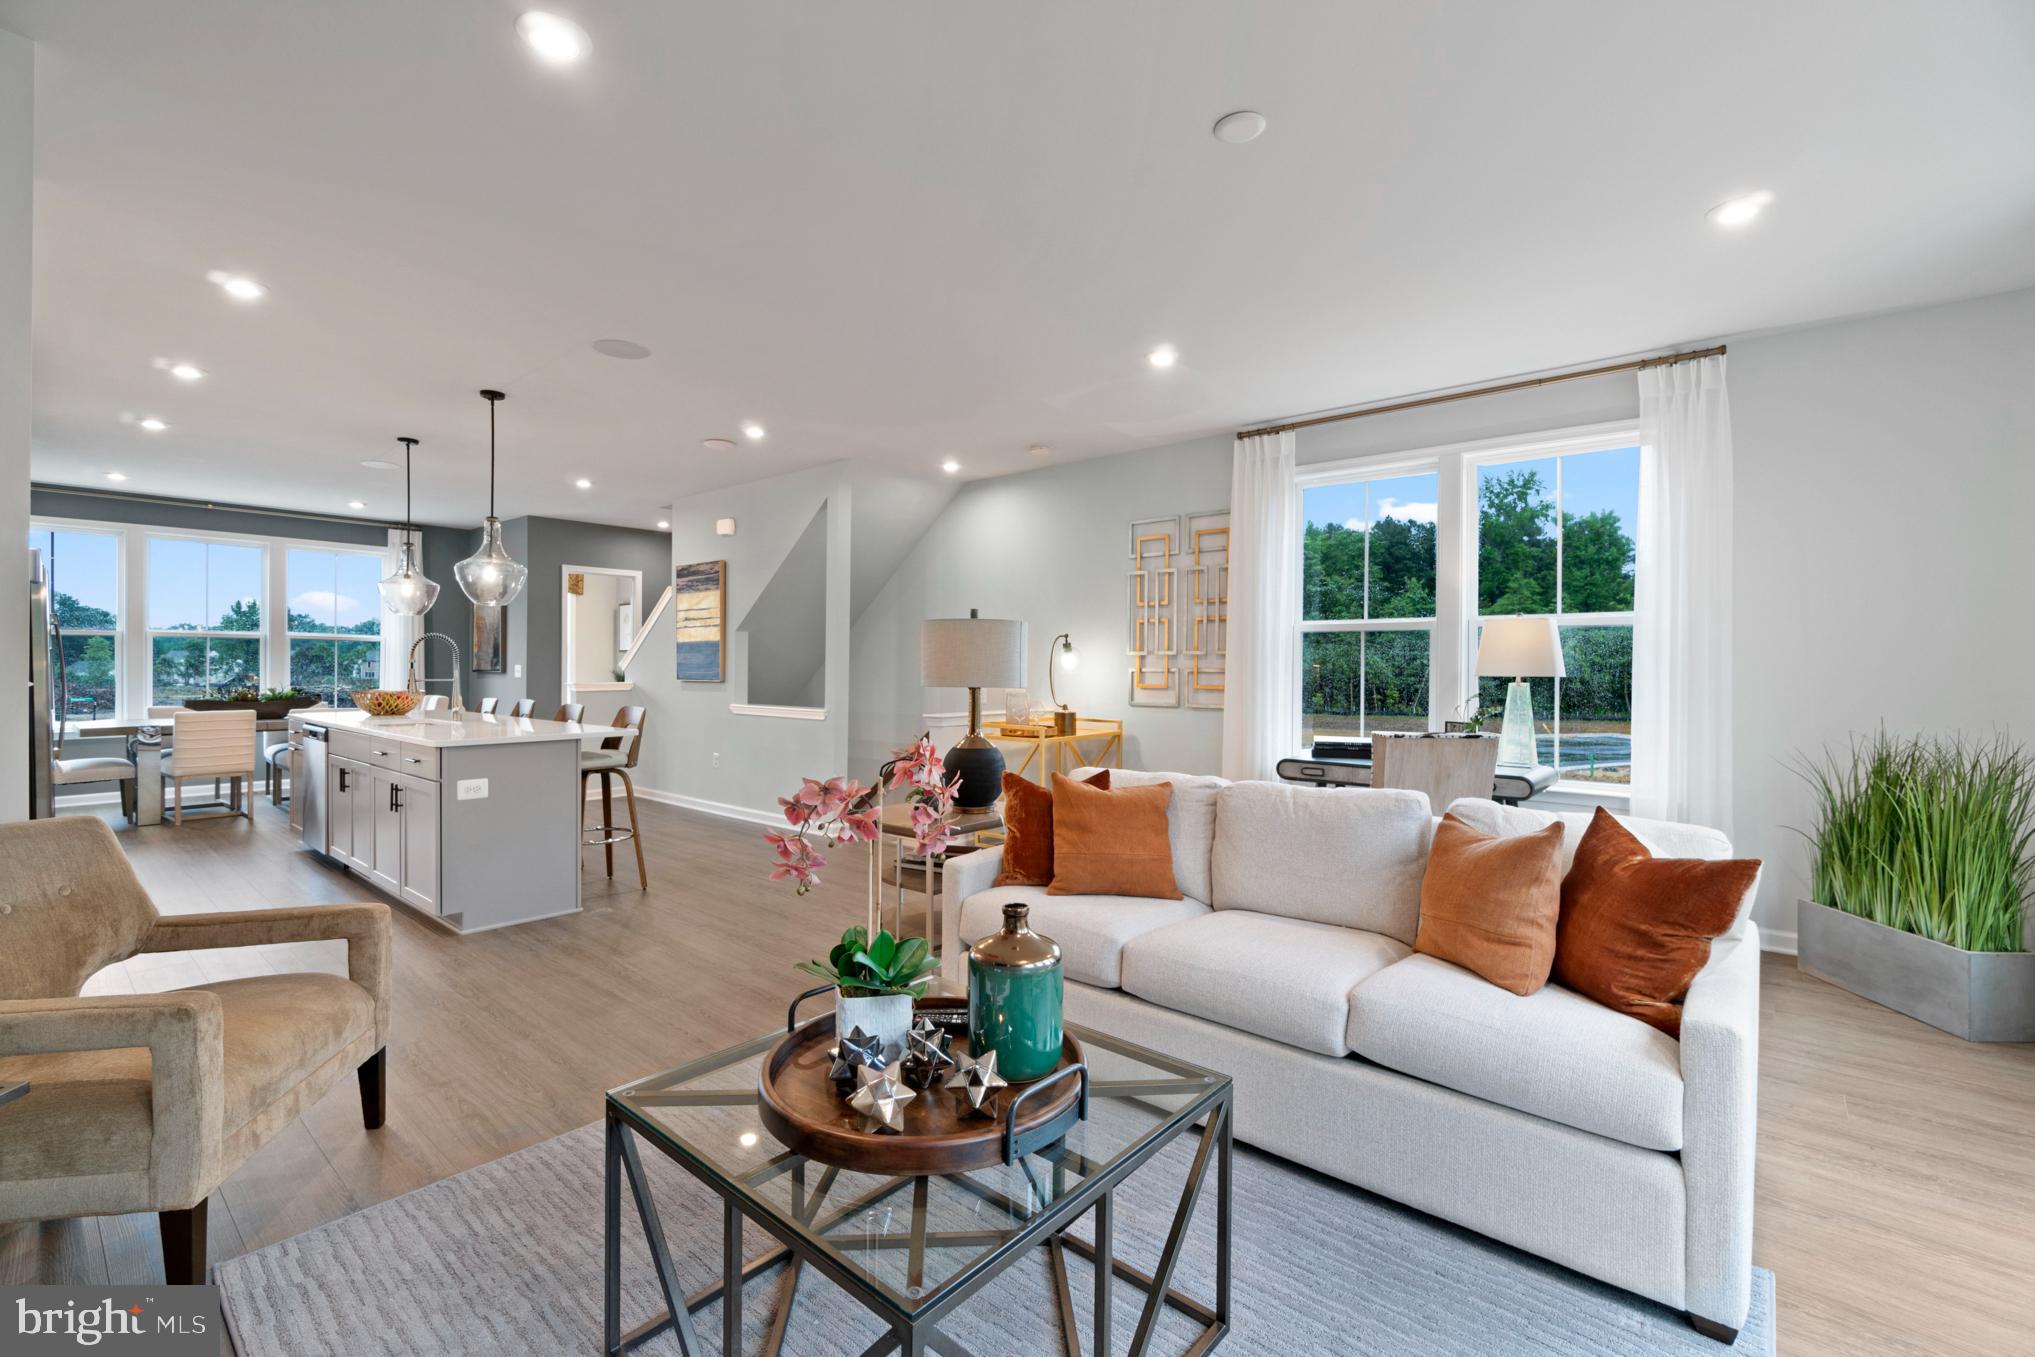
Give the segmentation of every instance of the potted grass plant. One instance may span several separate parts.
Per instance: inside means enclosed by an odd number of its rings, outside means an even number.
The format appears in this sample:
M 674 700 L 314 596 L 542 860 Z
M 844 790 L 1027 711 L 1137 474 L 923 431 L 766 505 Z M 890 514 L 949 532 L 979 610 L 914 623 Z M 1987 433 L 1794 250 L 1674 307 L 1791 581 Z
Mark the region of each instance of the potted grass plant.
M 2027 950 L 2027 904 L 2035 879 L 2035 755 L 2001 737 L 1988 741 L 1894 736 L 1882 731 L 1799 767 L 1816 794 L 1818 818 L 1811 832 L 1813 899 L 1801 902 L 1798 944 L 1801 969 L 1970 1041 L 2035 1041 L 2035 954 Z

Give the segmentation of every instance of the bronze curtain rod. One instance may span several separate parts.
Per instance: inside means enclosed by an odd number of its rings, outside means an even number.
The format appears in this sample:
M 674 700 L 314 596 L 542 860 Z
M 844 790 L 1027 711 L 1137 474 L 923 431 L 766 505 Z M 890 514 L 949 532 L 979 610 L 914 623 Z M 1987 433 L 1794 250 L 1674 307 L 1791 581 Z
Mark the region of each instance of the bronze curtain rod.
M 1450 393 L 1422 397 L 1239 431 L 1238 438 L 1286 432 L 1373 415 L 1395 412 L 1600 376 L 1675 364 L 1727 353 L 1725 345 L 1628 361 L 1581 370 L 1525 379 Z

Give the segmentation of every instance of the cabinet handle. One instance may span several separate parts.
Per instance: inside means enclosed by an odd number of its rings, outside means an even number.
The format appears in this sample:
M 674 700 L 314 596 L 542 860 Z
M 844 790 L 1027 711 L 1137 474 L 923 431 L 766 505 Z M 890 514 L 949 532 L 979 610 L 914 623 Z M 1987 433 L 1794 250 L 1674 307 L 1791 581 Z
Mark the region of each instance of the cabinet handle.
M 336 770 L 339 776 L 339 791 L 344 792 L 349 791 L 348 778 L 348 770 L 343 767 Z
M 390 789 L 390 806 L 391 812 L 401 810 L 400 795 L 400 788 L 392 785 Z
M 410 756 L 403 756 L 403 761 L 407 763 L 416 764 L 422 762 L 421 758 Z

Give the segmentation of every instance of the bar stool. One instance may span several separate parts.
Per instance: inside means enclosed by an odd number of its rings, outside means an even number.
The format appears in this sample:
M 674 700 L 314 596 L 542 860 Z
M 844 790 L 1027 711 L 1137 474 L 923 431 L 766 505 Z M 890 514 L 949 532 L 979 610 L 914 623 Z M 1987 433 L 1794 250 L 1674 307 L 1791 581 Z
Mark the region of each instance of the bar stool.
M 641 889 L 647 890 L 647 871 L 639 837 L 636 804 L 629 770 L 635 768 L 642 741 L 646 708 L 630 705 L 618 711 L 612 724 L 616 728 L 634 731 L 634 739 L 625 741 L 619 737 L 604 739 L 599 749 L 582 751 L 580 758 L 582 819 L 584 828 L 584 808 L 587 779 L 597 773 L 601 779 L 602 823 L 598 826 L 599 834 L 582 838 L 585 846 L 603 846 L 606 854 L 606 875 L 613 878 L 613 844 L 625 839 L 634 845 Z M 616 827 L 613 818 L 611 779 L 618 775 L 623 783 L 630 823 L 627 829 Z
M 510 716 L 516 718 L 531 718 L 534 713 L 535 704 L 534 699 L 526 698 L 515 701 L 508 712 Z
M 583 719 L 585 709 L 583 704 L 575 703 L 565 703 L 560 705 L 553 719 L 559 722 L 578 722 Z
M 494 697 L 481 698 L 478 707 L 478 713 L 482 715 L 496 715 L 500 699 Z

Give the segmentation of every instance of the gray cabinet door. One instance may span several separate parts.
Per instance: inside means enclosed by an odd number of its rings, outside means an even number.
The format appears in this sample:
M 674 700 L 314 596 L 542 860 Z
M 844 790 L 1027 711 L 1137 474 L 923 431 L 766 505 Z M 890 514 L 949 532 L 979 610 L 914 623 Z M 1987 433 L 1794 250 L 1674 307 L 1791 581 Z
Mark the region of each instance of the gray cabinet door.
M 402 841 L 401 781 L 393 774 L 377 768 L 371 770 L 367 785 L 370 790 L 373 841 L 371 850 L 362 854 L 368 861 L 368 874 L 378 884 L 394 895 L 400 888 Z
M 409 904 L 437 913 L 440 908 L 440 844 L 439 787 L 437 783 L 413 777 L 402 777 L 398 784 L 401 811 L 402 835 L 399 896 Z
M 343 862 L 352 862 L 354 798 L 359 781 L 359 769 L 348 759 L 329 759 L 327 770 L 328 783 L 325 852 Z
M 350 788 L 350 816 L 351 826 L 349 847 L 346 859 L 350 866 L 362 871 L 371 871 L 375 828 L 372 770 L 362 763 L 353 763 L 348 780 Z

